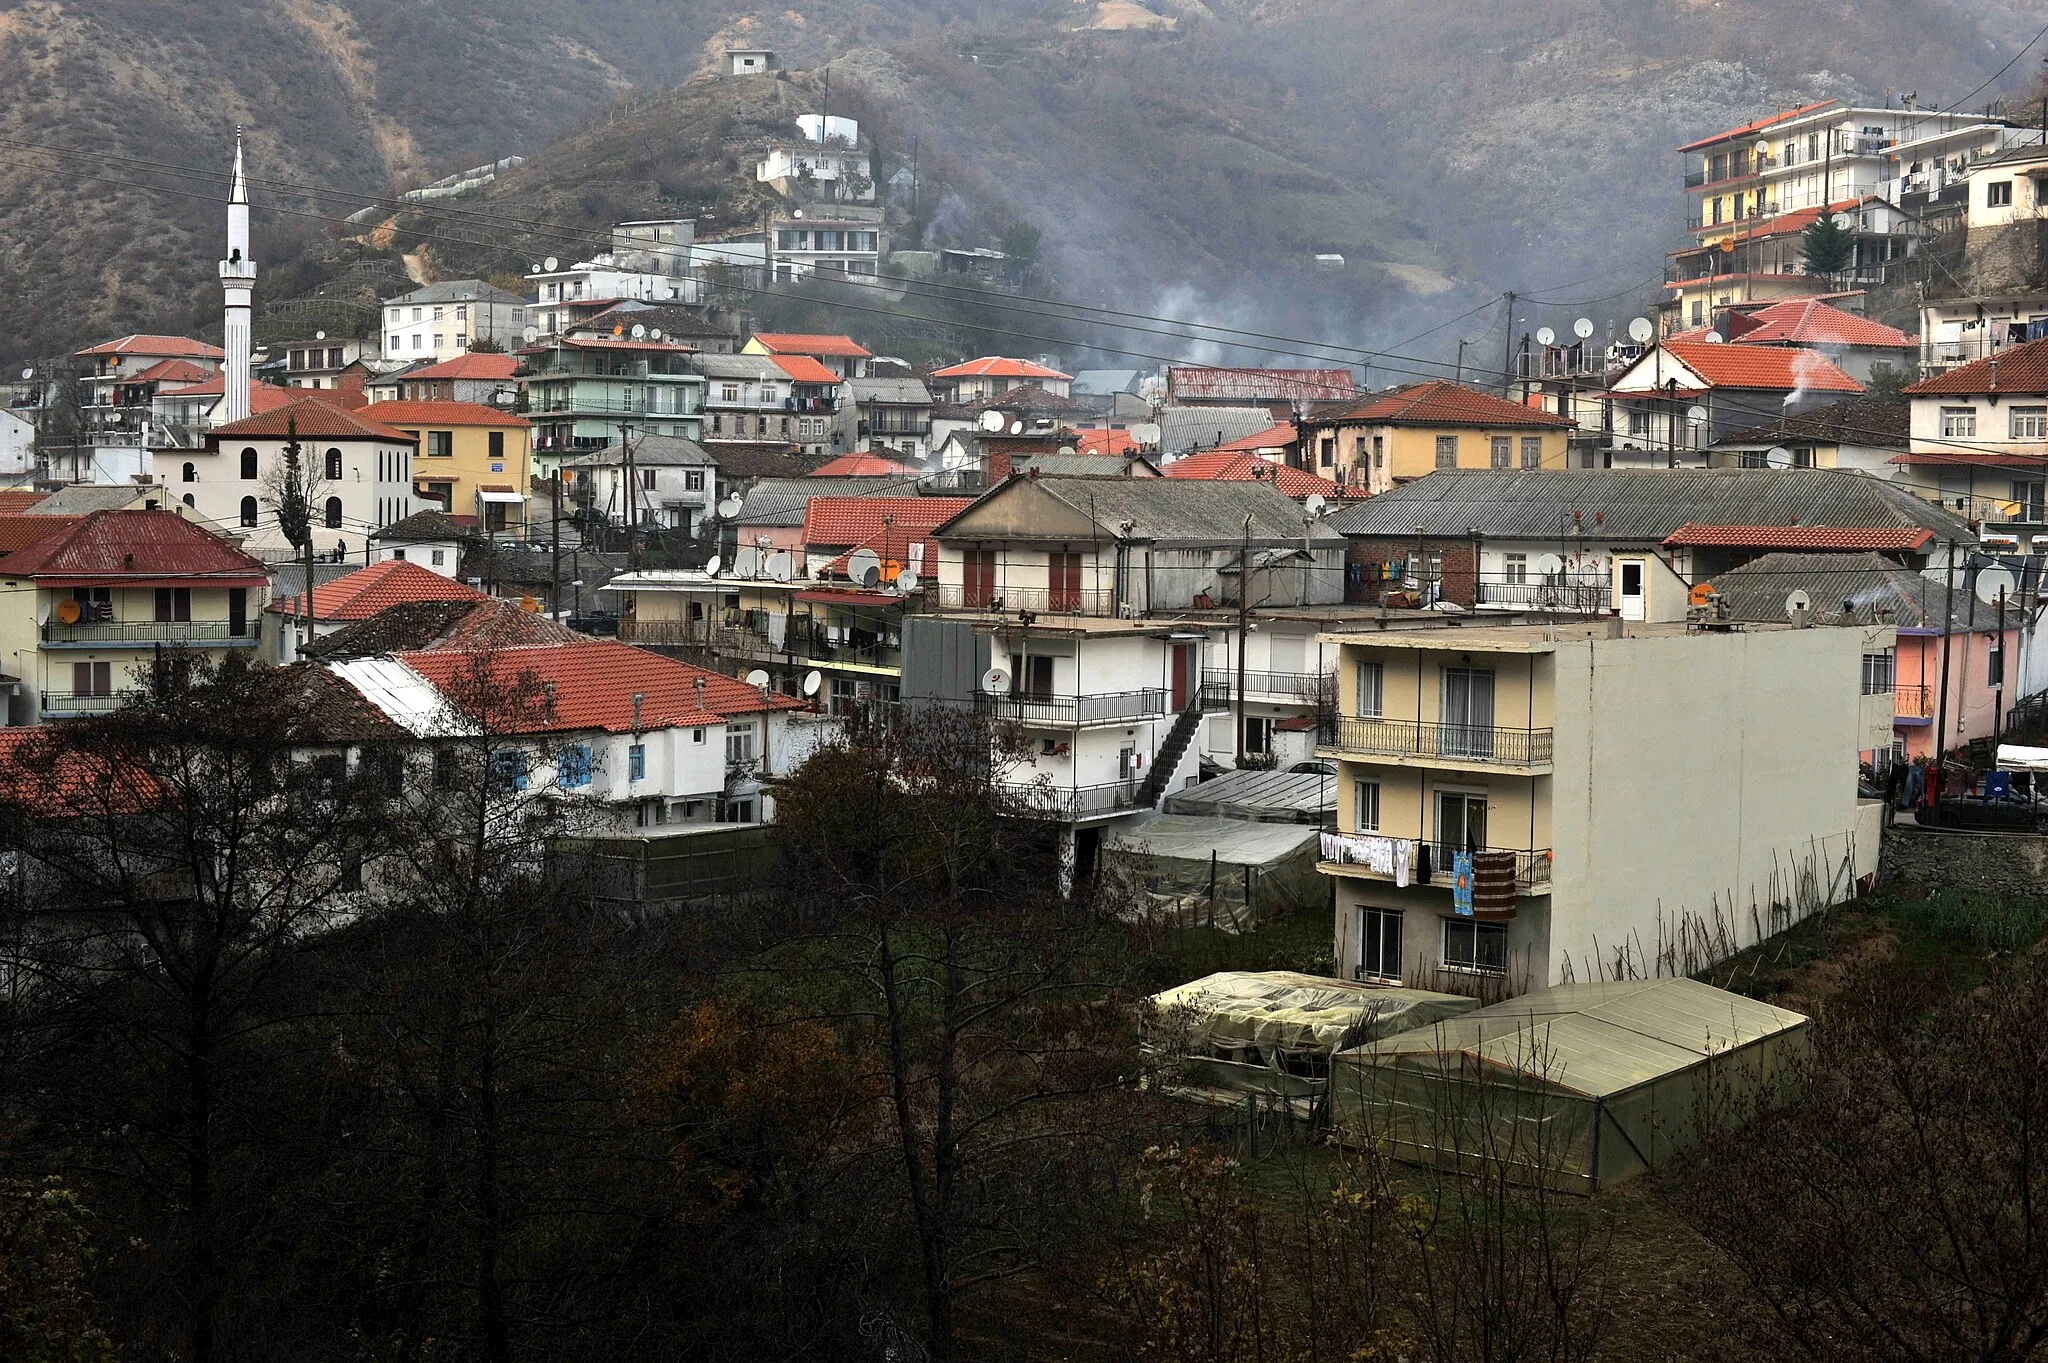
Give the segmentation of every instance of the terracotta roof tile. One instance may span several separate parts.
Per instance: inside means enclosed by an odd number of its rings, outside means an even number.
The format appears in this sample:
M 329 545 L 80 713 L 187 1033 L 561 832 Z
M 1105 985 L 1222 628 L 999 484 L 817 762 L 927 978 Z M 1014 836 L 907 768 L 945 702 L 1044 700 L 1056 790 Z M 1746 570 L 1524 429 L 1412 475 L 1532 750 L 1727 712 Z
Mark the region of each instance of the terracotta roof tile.
M 738 680 L 626 644 L 605 640 L 587 640 L 575 643 L 499 649 L 488 655 L 491 676 L 509 686 L 526 674 L 554 690 L 554 713 L 525 725 L 526 733 L 600 728 L 610 732 L 635 731 L 634 695 L 640 695 L 638 726 L 641 730 L 715 723 L 727 717 L 805 708 L 802 701 L 786 696 L 763 697 L 760 691 Z M 444 691 L 463 677 L 479 654 L 455 649 L 400 653 L 399 660 Z M 703 701 L 700 708 L 697 684 L 703 681 Z
M 398 427 L 415 423 L 501 427 L 525 429 L 532 425 L 526 418 L 484 404 L 446 400 L 386 401 L 371 404 L 360 412 L 387 426 Z
M 0 491 L 0 515 L 18 515 L 45 500 L 49 494 L 31 490 L 9 489 Z
M 1001 377 L 1064 380 L 1071 379 L 1072 375 L 1026 360 L 997 356 L 987 356 L 933 371 L 931 377 L 938 378 Z
M 577 643 L 588 637 L 506 600 L 488 599 L 478 600 L 409 601 L 388 607 L 364 619 L 355 621 L 301 647 L 306 657 L 333 660 L 445 649 L 467 650 Z
M 1662 348 L 1714 387 L 1793 391 L 1801 389 L 1823 392 L 1860 393 L 1863 386 L 1818 352 L 1788 347 L 1665 341 Z
M 1736 128 L 1726 130 L 1680 146 L 1676 150 L 1684 152 L 1707 146 L 1720 141 L 1749 134 L 1830 106 L 1840 101 L 1831 99 L 1817 102 L 1762 118 Z
M 288 434 L 288 423 L 295 423 L 299 437 L 322 439 L 368 439 L 412 444 L 411 436 L 356 412 L 346 410 L 330 402 L 308 398 L 283 403 L 269 411 L 256 413 L 242 420 L 215 427 L 211 434 L 218 437 L 282 438 Z
M 483 601 L 485 596 L 466 585 L 411 562 L 393 559 L 372 565 L 316 586 L 313 593 L 314 617 L 321 621 L 362 620 L 398 603 L 421 601 Z M 303 597 L 296 594 L 273 601 L 268 609 L 282 614 Z
M 76 357 L 132 354 L 177 357 L 224 359 L 226 354 L 221 348 L 192 338 L 157 334 L 131 334 L 76 351 Z
M 1175 400 L 1234 401 L 1258 402 L 1276 400 L 1342 401 L 1356 396 L 1359 387 L 1351 370 L 1344 368 L 1291 369 L 1279 368 L 1241 368 L 1198 366 L 1170 366 L 1168 372 L 1168 390 Z
M 205 383 L 215 372 L 188 360 L 175 358 L 163 360 L 130 377 L 127 382 L 181 383 Z
M 1808 526 L 1740 525 L 1717 526 L 1688 523 L 1662 541 L 1666 547 L 1731 547 L 1773 550 L 1875 550 L 1912 551 L 1922 548 L 1934 537 L 1932 531 L 1923 527 L 1851 528 Z
M 2005 347 L 1989 357 L 1955 367 L 1942 374 L 1909 386 L 1904 391 L 1909 395 L 1933 395 L 1942 394 L 1975 395 L 1997 392 L 2028 396 L 2048 394 L 2048 337 Z
M 774 363 L 788 375 L 793 382 L 810 383 L 838 384 L 842 382 L 840 377 L 813 357 L 805 354 L 776 354 L 771 357 Z
M 881 476 L 900 475 L 906 478 L 914 477 L 914 470 L 903 464 L 873 454 L 855 453 L 836 457 L 810 471 L 809 477 Z
M 1456 425 L 1462 426 L 1563 428 L 1575 425 L 1570 419 L 1443 380 L 1434 380 L 1407 386 L 1314 416 L 1312 424 L 1359 421 L 1376 424 L 1399 424 L 1429 426 Z
M 1089 428 L 1074 431 L 1073 443 L 1077 453 L 1098 456 L 1116 456 L 1135 452 L 1138 448 L 1137 441 L 1129 431 L 1101 428 Z
M 814 497 L 807 502 L 803 538 L 806 547 L 871 547 L 889 557 L 903 558 L 909 539 L 923 537 L 973 503 L 972 497 Z
M 509 354 L 469 353 L 419 369 L 408 371 L 403 376 L 406 380 L 441 379 L 509 380 L 517 366 L 517 360 Z
M 1302 498 L 1313 495 L 1335 498 L 1347 495 L 1336 483 L 1317 474 L 1266 458 L 1248 450 L 1233 450 L 1220 448 L 1186 456 L 1166 466 L 1164 472 L 1170 478 L 1195 479 L 1218 481 L 1267 481 L 1289 497 Z
M 8 575 L 45 579 L 79 579 L 140 580 L 166 578 L 205 578 L 225 585 L 262 586 L 269 582 L 265 565 L 202 527 L 167 511 L 96 511 L 52 535 L 38 538 L 6 559 Z
M 1892 348 L 1910 348 L 1915 341 L 1901 330 L 1855 315 L 1814 298 L 1787 300 L 1737 316 L 1757 325 L 1741 332 L 1736 339 L 1743 344 L 1841 345 Z
M 83 516 L 50 516 L 0 515 L 0 554 L 12 554 L 55 533 L 68 530 L 82 521 Z
M 871 358 L 872 353 L 848 336 L 839 335 L 773 333 L 757 333 L 752 339 L 771 354 L 844 357 L 853 358 Z

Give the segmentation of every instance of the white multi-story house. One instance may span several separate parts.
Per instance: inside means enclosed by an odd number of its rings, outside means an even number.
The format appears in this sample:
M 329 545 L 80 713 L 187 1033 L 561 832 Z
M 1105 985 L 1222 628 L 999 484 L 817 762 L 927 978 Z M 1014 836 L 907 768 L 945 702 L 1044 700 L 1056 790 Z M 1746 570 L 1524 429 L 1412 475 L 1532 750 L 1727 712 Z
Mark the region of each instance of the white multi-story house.
M 933 398 L 923 382 L 912 376 L 872 376 L 845 380 L 836 421 L 837 448 L 853 453 L 884 453 L 922 463 L 933 451 Z
M 268 562 L 295 561 L 300 554 L 279 529 L 276 517 L 285 446 L 295 433 L 312 501 L 312 535 L 320 558 L 342 562 L 363 559 L 369 535 L 410 515 L 415 509 L 412 473 L 416 443 L 411 435 L 368 418 L 368 409 L 352 412 L 324 400 L 307 397 L 210 430 L 202 448 L 167 452 L 179 468 L 161 470 L 166 495 L 181 501 L 218 533 L 240 539 L 247 550 Z
M 438 281 L 386 301 L 382 312 L 382 358 L 387 361 L 447 361 L 468 352 L 474 341 L 489 341 L 507 350 L 516 346 L 523 336 L 525 300 L 480 279 Z
M 860 149 L 857 119 L 809 114 L 798 116 L 800 139 L 772 147 L 757 166 L 757 181 L 770 185 L 779 193 L 802 202 L 821 201 L 872 203 L 877 195 L 871 153 Z
M 699 355 L 690 363 L 705 376 L 701 428 L 705 442 L 798 441 L 798 418 L 793 408 L 794 385 L 790 375 L 770 357 L 753 355 Z
M 632 521 L 644 527 L 677 529 L 693 535 L 714 512 L 718 490 L 717 457 L 698 444 L 685 438 L 639 434 L 630 438 L 631 462 L 629 469 L 626 450 L 615 443 L 562 463 L 566 497 L 617 526 Z
M 884 253 L 883 209 L 835 202 L 776 214 L 770 221 L 774 280 L 784 282 L 809 278 L 812 274 L 874 276 Z

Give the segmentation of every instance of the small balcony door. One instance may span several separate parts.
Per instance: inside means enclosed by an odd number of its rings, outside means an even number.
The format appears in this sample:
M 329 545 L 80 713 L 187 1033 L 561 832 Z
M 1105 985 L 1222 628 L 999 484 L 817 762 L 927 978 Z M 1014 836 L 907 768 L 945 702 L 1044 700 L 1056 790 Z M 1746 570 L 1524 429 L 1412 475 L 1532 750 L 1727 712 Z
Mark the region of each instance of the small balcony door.
M 996 552 L 991 550 L 968 550 L 963 553 L 963 605 L 970 608 L 992 606 L 995 600 L 996 564 Z
M 1080 613 L 1081 609 L 1081 557 L 1079 553 L 1060 552 L 1049 554 L 1049 590 L 1048 609 L 1054 612 Z
M 1490 670 L 1455 667 L 1442 669 L 1440 717 L 1437 751 L 1440 755 L 1471 758 L 1489 758 L 1493 753 L 1495 674 Z
M 1437 870 L 1448 870 L 1451 856 L 1470 847 L 1479 850 L 1487 849 L 1487 799 L 1484 795 L 1452 792 L 1437 792 Z
M 1643 621 L 1646 617 L 1646 562 L 1641 559 L 1622 559 L 1618 561 L 1619 583 L 1619 614 L 1624 620 Z
M 1184 643 L 1171 645 L 1171 705 L 1175 713 L 1185 711 L 1193 701 L 1199 675 L 1195 643 Z

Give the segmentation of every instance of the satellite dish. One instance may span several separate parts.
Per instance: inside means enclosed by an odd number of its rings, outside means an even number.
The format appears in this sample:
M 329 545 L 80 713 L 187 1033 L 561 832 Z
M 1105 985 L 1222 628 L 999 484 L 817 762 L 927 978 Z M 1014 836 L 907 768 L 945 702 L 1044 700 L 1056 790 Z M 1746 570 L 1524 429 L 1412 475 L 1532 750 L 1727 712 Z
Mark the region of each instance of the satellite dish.
M 1556 332 L 1551 328 L 1546 326 L 1539 329 L 1536 333 L 1535 338 L 1539 345 L 1547 347 L 1553 344 L 1556 339 Z
M 1588 318 L 1581 317 L 1574 322 L 1573 329 L 1575 336 L 1581 339 L 1586 339 L 1591 337 L 1594 331 L 1594 323 Z
M 761 557 L 760 551 L 752 547 L 742 547 L 735 554 L 733 568 L 734 575 L 741 578 L 751 579 L 759 576 Z
M 705 570 L 708 576 L 715 578 L 723 565 L 723 558 L 718 555 L 713 555 L 705 565 Z
M 25 367 L 22 371 L 21 376 L 24 380 L 33 378 L 34 372 L 33 367 Z
M 634 339 L 638 340 L 645 339 L 647 334 L 647 330 L 644 324 L 635 323 L 631 329 L 631 334 Z
M 1327 505 L 1327 501 L 1321 494 L 1312 494 L 1305 500 L 1304 509 L 1309 517 L 1319 517 Z
M 1062 445 L 1057 449 L 1057 454 L 1064 457 L 1071 457 L 1077 454 L 1076 448 L 1072 445 Z
M 793 557 L 786 551 L 778 551 L 768 555 L 765 567 L 767 575 L 774 581 L 785 582 L 792 580 L 794 573 Z
M 881 562 L 879 556 L 870 549 L 858 549 L 848 557 L 847 574 L 850 580 L 862 587 L 873 587 L 881 580 Z
M 1021 435 L 1025 428 L 1022 420 L 1012 422 L 1009 428 L 1010 435 Z
M 2016 589 L 2017 580 L 2009 570 L 2001 567 L 1989 567 L 1979 571 L 1976 577 L 1975 592 L 1978 599 L 1988 605 L 1996 605 L 2001 593 L 2010 601 Z
M 1702 339 L 1704 343 L 1711 344 L 1719 344 L 1724 342 L 1725 338 L 1718 333 L 1709 331 Z
M 326 339 L 326 332 L 323 330 L 317 330 L 315 338 L 317 340 L 322 340 Z
M 1790 450 L 1781 446 L 1774 446 L 1766 452 L 1765 459 L 1768 467 L 1780 469 L 1792 467 L 1792 456 Z
M 1546 553 L 1539 556 L 1535 565 L 1539 573 L 1547 576 L 1557 574 L 1563 570 L 1563 559 L 1555 553 Z
M 1812 604 L 1809 594 L 1803 590 L 1793 590 L 1785 599 L 1785 612 L 1788 618 L 1795 618 L 1810 613 Z
M 908 594 L 917 590 L 920 580 L 917 573 L 913 570 L 906 569 L 896 579 L 897 590 L 902 594 Z
M 802 681 L 801 688 L 804 695 L 808 697 L 815 696 L 821 688 L 823 679 L 821 673 L 815 669 L 806 674 Z
M 543 266 L 544 270 L 548 272 L 553 272 L 557 270 L 559 266 L 558 258 L 551 256 L 544 259 Z
M 994 410 L 985 410 L 978 419 L 979 425 L 982 430 L 992 433 L 1001 431 L 1005 424 L 1003 415 L 999 412 Z
M 737 517 L 742 509 L 743 501 L 741 497 L 735 494 L 718 504 L 718 511 L 721 516 L 728 519 Z
M 654 341 L 658 342 L 662 340 L 663 334 L 660 329 L 655 328 L 648 331 L 648 338 Z
M 1703 406 L 1695 404 L 1688 408 L 1687 413 L 1688 423 L 1695 426 L 1704 424 L 1708 419 L 1707 409 Z
M 745 679 L 748 684 L 758 689 L 765 689 L 770 685 L 771 679 L 768 673 L 764 670 L 757 668 L 749 672 Z
M 1654 335 L 1654 325 L 1649 319 L 1638 317 L 1630 321 L 1628 328 L 1628 333 L 1633 341 L 1639 344 L 1647 344 Z
M 523 329 L 523 339 L 530 344 L 537 340 L 539 333 L 537 328 L 529 326 Z
M 1006 669 L 998 666 L 988 670 L 981 678 L 981 687 L 985 693 L 999 695 L 1006 693 L 1010 682 L 1010 675 Z
M 68 625 L 77 624 L 81 616 L 81 605 L 76 599 L 65 598 L 57 603 L 56 614 L 59 622 Z

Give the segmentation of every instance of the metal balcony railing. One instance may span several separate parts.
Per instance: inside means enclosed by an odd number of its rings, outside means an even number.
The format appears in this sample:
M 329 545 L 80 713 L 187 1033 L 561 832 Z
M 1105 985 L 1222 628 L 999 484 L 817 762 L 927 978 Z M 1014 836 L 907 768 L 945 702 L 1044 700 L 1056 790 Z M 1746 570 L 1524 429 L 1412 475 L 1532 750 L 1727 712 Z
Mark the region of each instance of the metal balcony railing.
M 1894 686 L 1894 714 L 1899 717 L 1924 719 L 1931 718 L 1934 712 L 1932 688 L 1926 685 L 1905 684 Z
M 1550 728 L 1522 729 L 1377 718 L 1326 717 L 1319 726 L 1318 746 L 1338 757 L 1432 757 L 1513 767 L 1545 766 L 1552 761 L 1553 732 Z
M 984 698 L 983 704 L 994 719 L 1030 726 L 1051 727 L 1076 727 L 1100 724 L 1113 724 L 1160 716 L 1168 713 L 1168 695 L 1164 689 L 1146 689 L 1133 691 L 1072 696 L 1037 697 L 1016 695 Z
M 61 717 L 110 713 L 121 705 L 120 695 L 45 691 L 40 696 L 40 709 L 44 715 Z
M 60 647 L 177 645 L 196 646 L 253 646 L 256 642 L 254 625 L 246 622 L 238 632 L 225 620 L 163 622 L 142 621 L 82 622 L 68 625 L 55 621 L 46 622 L 41 629 L 42 643 Z
M 1559 582 L 1491 582 L 1482 580 L 1478 585 L 1478 605 L 1520 609 L 1538 609 L 1585 613 L 1604 613 L 1612 608 L 1611 582 L 1603 578 L 1599 582 L 1583 583 Z
M 1515 858 L 1515 878 L 1518 889 L 1529 890 L 1550 885 L 1554 853 L 1550 848 L 1525 849 L 1488 846 L 1477 850 L 1488 852 L 1511 852 Z M 1358 847 L 1365 840 L 1356 835 L 1325 833 L 1323 848 L 1323 863 L 1327 865 L 1343 867 L 1346 873 L 1378 876 L 1366 863 L 1362 851 L 1354 855 L 1348 848 Z M 1431 873 L 1429 881 L 1432 885 L 1449 886 L 1453 881 L 1455 855 L 1466 850 L 1464 842 L 1429 842 Z M 1333 846 L 1345 859 L 1331 862 L 1330 853 Z M 1394 879 L 1390 873 L 1385 879 Z
M 1135 776 L 1125 780 L 1091 785 L 1054 787 L 1023 782 L 1010 784 L 1007 791 L 1023 808 L 1018 811 L 1051 819 L 1073 821 L 1136 809 L 1141 779 Z
M 1291 701 L 1314 702 L 1327 690 L 1334 696 L 1335 677 L 1319 673 L 1259 671 L 1248 670 L 1243 675 L 1244 692 L 1248 696 Z M 1234 699 L 1238 681 L 1236 672 L 1226 666 L 1209 670 L 1202 684 L 1202 698 L 1205 708 L 1217 708 L 1218 703 L 1226 707 Z
M 942 609 L 983 610 L 994 612 L 1029 610 L 1040 614 L 1104 616 L 1114 614 L 1117 602 L 1114 589 L 1100 588 L 1055 589 L 1041 587 L 1014 587 L 999 585 L 984 589 L 970 584 L 953 583 L 938 585 L 937 606 Z
M 709 630 L 705 621 L 669 620 L 640 620 L 623 617 L 618 624 L 618 637 L 623 641 L 647 644 L 678 646 L 706 646 L 709 641 Z

